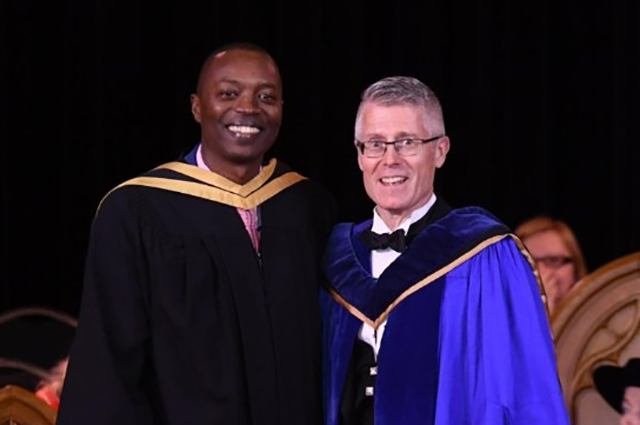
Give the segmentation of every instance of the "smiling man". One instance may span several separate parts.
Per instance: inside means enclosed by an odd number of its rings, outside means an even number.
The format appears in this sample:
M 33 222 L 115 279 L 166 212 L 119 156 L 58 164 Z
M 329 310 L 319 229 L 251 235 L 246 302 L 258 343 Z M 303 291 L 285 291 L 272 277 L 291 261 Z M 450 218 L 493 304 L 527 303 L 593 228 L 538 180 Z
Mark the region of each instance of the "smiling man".
M 278 136 L 282 118 L 282 85 L 277 65 L 267 52 L 253 44 L 232 44 L 219 49 L 206 59 L 199 76 L 196 93 L 191 96 L 191 112 L 201 128 L 201 141 L 185 156 L 117 186 L 102 200 L 92 226 L 79 324 L 71 355 L 57 424 L 63 425 L 228 424 L 249 425 L 284 425 L 317 424 L 321 422 L 320 362 L 319 261 L 334 218 L 334 203 L 327 191 L 274 159 L 265 162 L 265 155 Z
M 553 345 L 540 289 L 532 265 L 517 238 L 490 213 L 479 207 L 452 209 L 433 192 L 436 170 L 444 165 L 450 146 L 439 101 L 434 93 L 420 81 L 410 77 L 388 77 L 373 84 L 363 93 L 355 124 L 355 145 L 366 191 L 375 204 L 373 219 L 359 224 L 341 223 L 334 228 L 326 254 L 324 270 L 328 283 L 323 299 L 324 392 L 326 425 L 461 425 L 568 424 L 557 373 Z

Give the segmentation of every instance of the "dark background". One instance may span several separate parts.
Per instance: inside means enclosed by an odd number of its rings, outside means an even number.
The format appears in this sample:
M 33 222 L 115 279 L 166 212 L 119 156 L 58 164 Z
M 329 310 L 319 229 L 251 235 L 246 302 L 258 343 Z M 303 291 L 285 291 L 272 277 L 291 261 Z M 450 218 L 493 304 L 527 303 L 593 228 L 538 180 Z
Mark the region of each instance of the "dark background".
M 331 189 L 341 206 L 341 220 L 361 220 L 370 217 L 372 205 L 364 194 L 352 144 L 353 122 L 359 94 L 367 85 L 384 76 L 399 74 L 416 76 L 432 87 L 441 99 L 452 147 L 446 166 L 438 173 L 435 190 L 453 206 L 482 205 L 513 227 L 534 214 L 549 214 L 565 220 L 577 231 L 591 270 L 640 248 L 640 155 L 638 131 L 640 120 L 640 13 L 638 0 L 501 2 L 436 0 L 383 2 L 381 7 L 362 1 L 147 2 L 134 0 L 0 1 L 0 126 L 2 185 L 2 249 L 0 312 L 23 305 L 47 306 L 76 315 L 79 303 L 84 259 L 90 223 L 99 199 L 115 184 L 175 157 L 198 141 L 199 129 L 190 116 L 189 97 L 204 57 L 217 46 L 232 41 L 254 41 L 271 51 L 282 69 L 285 91 L 285 116 L 281 136 L 273 154 Z

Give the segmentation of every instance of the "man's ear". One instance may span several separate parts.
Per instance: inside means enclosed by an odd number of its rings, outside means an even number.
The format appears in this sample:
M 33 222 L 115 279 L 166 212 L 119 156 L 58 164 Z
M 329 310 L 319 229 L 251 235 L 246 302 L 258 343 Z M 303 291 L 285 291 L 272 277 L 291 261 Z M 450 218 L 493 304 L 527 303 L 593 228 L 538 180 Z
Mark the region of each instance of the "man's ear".
M 190 97 L 191 107 L 191 111 L 194 118 L 198 123 L 201 123 L 201 109 L 200 100 L 197 94 L 192 94 Z
M 436 141 L 435 163 L 437 169 L 443 166 L 450 148 L 450 141 L 447 135 L 442 138 Z

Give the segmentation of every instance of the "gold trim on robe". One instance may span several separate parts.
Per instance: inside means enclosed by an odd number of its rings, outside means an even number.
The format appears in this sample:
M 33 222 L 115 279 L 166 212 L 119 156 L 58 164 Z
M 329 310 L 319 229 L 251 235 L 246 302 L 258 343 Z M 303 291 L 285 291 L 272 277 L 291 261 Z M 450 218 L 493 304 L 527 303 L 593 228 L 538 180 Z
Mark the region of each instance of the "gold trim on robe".
M 332 297 L 344 308 L 351 314 L 363 322 L 376 329 L 386 320 L 393 309 L 412 294 L 418 291 L 449 272 L 475 255 L 487 247 L 507 237 L 513 238 L 527 260 L 535 270 L 535 266 L 531 257 L 522 244 L 522 242 L 514 234 L 504 234 L 495 236 L 485 240 L 472 249 L 453 261 L 415 284 L 406 290 L 394 300 L 380 316 L 372 320 L 347 301 L 332 288 L 328 289 Z M 543 302 L 546 307 L 546 299 L 539 275 L 536 270 L 535 275 L 542 294 Z
M 98 206 L 98 210 L 109 194 L 122 187 L 132 185 L 151 187 L 192 196 L 243 209 L 251 209 L 256 207 L 287 188 L 307 178 L 295 172 L 288 172 L 268 182 L 275 170 L 278 161 L 272 159 L 255 177 L 244 185 L 240 185 L 212 172 L 189 164 L 178 162 L 172 162 L 159 166 L 154 170 L 170 170 L 192 178 L 198 181 L 183 181 L 164 177 L 142 176 L 131 179 L 115 187 L 105 195 Z

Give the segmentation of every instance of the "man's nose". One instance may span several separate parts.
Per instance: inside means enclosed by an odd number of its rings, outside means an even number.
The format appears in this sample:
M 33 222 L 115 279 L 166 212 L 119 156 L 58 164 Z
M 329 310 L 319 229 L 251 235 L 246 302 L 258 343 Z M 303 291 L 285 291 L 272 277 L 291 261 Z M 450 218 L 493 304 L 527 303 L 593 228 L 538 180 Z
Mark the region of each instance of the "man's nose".
M 239 112 L 249 114 L 257 113 L 259 110 L 257 99 L 253 96 L 248 94 L 244 94 L 239 97 L 235 109 Z
M 387 145 L 386 150 L 383 156 L 383 163 L 387 164 L 393 164 L 398 163 L 400 155 L 398 153 L 395 147 L 395 145 Z

